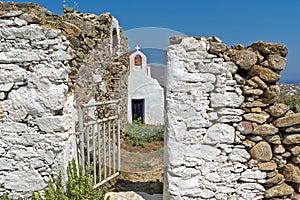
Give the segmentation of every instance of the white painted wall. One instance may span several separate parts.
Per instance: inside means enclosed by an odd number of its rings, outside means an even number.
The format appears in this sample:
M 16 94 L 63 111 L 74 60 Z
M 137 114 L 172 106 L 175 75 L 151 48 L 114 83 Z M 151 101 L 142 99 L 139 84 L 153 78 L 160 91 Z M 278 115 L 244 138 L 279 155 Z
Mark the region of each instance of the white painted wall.
M 143 70 L 135 69 L 131 71 L 128 77 L 128 122 L 132 124 L 132 120 L 131 99 L 145 99 L 144 119 L 146 124 L 160 125 L 164 123 L 164 97 L 163 88 L 159 84 L 157 80 L 147 76 Z

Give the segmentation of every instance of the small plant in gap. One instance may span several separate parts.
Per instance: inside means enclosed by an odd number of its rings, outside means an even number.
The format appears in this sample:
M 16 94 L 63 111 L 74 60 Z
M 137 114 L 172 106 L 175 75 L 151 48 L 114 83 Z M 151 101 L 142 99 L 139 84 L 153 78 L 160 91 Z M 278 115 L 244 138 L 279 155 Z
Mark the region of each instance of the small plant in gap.
M 163 126 L 149 125 L 143 124 L 141 118 L 136 118 L 138 119 L 134 120 L 132 124 L 128 124 L 125 136 L 128 139 L 132 142 L 132 146 L 139 146 L 144 147 L 144 143 L 146 142 L 163 141 L 164 137 L 164 128 Z
M 136 164 L 136 167 L 142 169 L 146 171 L 152 170 L 154 168 L 150 165 L 152 164 L 146 163 L 140 163 Z
M 0 200 L 12 200 L 14 199 L 10 198 L 8 194 L 4 194 L 4 195 L 0 197 Z
M 296 93 L 298 94 L 293 95 L 281 94 L 280 99 L 281 102 L 289 106 L 291 110 L 297 113 L 300 112 L 300 92 Z
M 66 184 L 66 192 L 64 189 L 62 182 L 62 173 L 60 170 L 58 180 L 57 186 L 53 182 L 51 178 L 49 181 L 48 186 L 45 190 L 45 195 L 44 199 L 39 192 L 32 192 L 32 199 L 35 200 L 44 200 L 42 199 L 51 200 L 80 200 L 84 199 L 89 200 L 104 200 L 105 195 L 106 191 L 105 188 L 102 188 L 101 191 L 94 189 L 93 184 L 93 177 L 91 174 L 91 167 L 84 175 L 81 165 L 78 174 L 75 161 L 73 158 L 72 162 L 69 162 L 68 169 L 68 181 Z

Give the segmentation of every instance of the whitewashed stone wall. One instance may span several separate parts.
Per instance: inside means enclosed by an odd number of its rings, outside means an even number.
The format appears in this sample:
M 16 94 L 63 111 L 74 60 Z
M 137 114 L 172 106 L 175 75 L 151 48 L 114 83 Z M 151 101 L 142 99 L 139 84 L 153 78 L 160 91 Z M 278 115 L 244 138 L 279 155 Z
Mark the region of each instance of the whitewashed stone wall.
M 168 60 L 166 88 L 166 116 L 165 161 L 166 165 L 165 171 L 164 200 L 175 200 L 200 199 L 262 199 L 265 188 L 261 185 L 266 177 L 266 173 L 259 170 L 255 167 L 245 163 L 249 161 L 251 157 L 241 142 L 238 123 L 242 121 L 243 110 L 239 108 L 244 101 L 241 89 L 234 77 L 238 68 L 232 62 L 225 62 L 223 58 L 219 58 L 215 55 L 208 53 L 209 47 L 209 39 L 203 38 L 196 39 L 192 37 L 172 37 L 167 52 Z
M 59 170 L 66 170 L 68 162 L 72 156 L 74 137 L 73 113 L 72 109 L 73 105 L 73 97 L 71 93 L 68 93 L 68 61 L 72 58 L 68 42 L 65 37 L 61 35 L 60 31 L 44 28 L 36 24 L 27 25 L 27 21 L 23 20 L 21 11 L 12 11 L 1 16 L 0 23 L 0 38 L 1 42 L 0 47 L 0 196 L 7 192 L 14 197 L 25 197 L 30 195 L 33 190 L 37 191 L 43 189 L 46 185 L 49 177 L 56 177 Z

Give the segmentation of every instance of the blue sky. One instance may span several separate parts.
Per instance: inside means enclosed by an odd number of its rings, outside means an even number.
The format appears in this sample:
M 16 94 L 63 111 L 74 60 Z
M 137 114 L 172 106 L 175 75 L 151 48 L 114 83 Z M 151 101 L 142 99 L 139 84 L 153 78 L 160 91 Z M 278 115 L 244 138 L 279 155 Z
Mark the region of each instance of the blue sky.
M 75 1 L 67 0 L 66 4 L 72 7 L 77 6 L 77 10 L 84 12 L 99 14 L 106 12 L 111 12 L 119 21 L 126 33 L 135 33 L 129 36 L 129 40 L 133 41 L 132 35 L 138 36 L 136 30 L 144 30 L 144 33 L 150 32 L 144 27 L 152 27 L 153 33 L 149 34 L 139 34 L 140 40 L 156 41 L 158 45 L 153 42 L 154 48 L 163 49 L 167 46 L 168 41 L 165 32 L 172 33 L 181 33 L 187 35 L 208 37 L 214 35 L 219 37 L 229 46 L 236 44 L 242 44 L 246 46 L 256 41 L 260 40 L 285 44 L 289 49 L 289 53 L 287 57 L 287 68 L 280 74 L 282 75 L 281 82 L 300 82 L 300 63 L 298 60 L 300 56 L 300 0 L 196 0 L 110 0 L 79 0 Z M 63 0 L 32 0 L 32 2 L 39 3 L 51 11 L 57 14 L 62 14 Z M 141 48 L 149 48 L 146 43 L 145 46 L 140 44 Z M 130 46 L 132 49 L 135 44 L 130 41 Z M 18 0 L 15 2 L 27 2 Z

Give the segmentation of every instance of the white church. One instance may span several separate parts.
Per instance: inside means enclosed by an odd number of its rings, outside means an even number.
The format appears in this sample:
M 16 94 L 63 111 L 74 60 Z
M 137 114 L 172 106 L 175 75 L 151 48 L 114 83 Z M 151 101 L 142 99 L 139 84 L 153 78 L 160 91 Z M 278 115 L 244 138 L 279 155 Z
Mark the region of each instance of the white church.
M 164 90 L 157 80 L 151 77 L 151 68 L 149 64 L 147 64 L 147 57 L 141 52 L 139 47 L 137 45 L 136 51 L 129 55 L 129 64 L 128 87 L 128 122 L 131 123 L 135 120 L 139 118 L 141 119 L 143 123 L 148 124 L 156 125 L 160 125 L 164 124 Z

